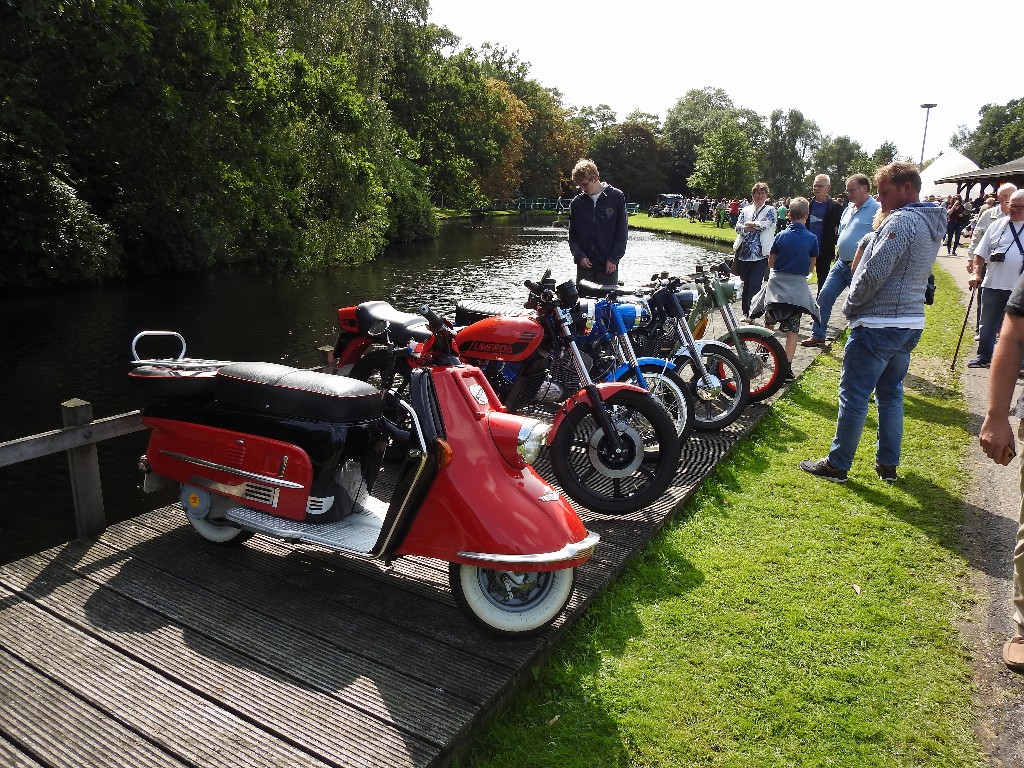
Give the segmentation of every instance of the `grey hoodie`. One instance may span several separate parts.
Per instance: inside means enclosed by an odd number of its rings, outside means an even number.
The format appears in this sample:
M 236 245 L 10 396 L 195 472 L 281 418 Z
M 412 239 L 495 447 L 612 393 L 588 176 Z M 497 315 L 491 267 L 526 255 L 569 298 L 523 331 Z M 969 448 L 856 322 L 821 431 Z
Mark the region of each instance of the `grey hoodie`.
M 946 232 L 946 213 L 944 208 L 928 203 L 913 203 L 891 213 L 885 220 L 866 249 L 859 264 L 843 307 L 844 314 L 852 321 L 860 317 L 887 318 L 923 317 L 925 291 L 939 247 Z

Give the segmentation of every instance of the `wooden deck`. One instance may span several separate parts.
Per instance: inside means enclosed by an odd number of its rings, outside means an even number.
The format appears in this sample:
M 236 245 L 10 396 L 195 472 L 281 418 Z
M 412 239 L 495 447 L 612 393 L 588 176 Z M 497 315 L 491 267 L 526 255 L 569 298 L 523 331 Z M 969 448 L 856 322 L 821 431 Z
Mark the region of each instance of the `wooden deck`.
M 580 569 L 571 608 L 544 637 L 512 641 L 498 639 L 474 628 L 455 607 L 448 590 L 446 563 L 416 558 L 401 559 L 391 569 L 310 546 L 293 546 L 258 537 L 235 549 L 209 545 L 191 530 L 179 508 L 166 507 L 112 527 L 95 541 L 78 540 L 0 568 L 0 765 L 62 768 L 180 766 L 243 768 L 270 766 L 444 766 L 468 747 L 470 736 L 500 711 L 531 669 L 545 660 L 554 643 L 609 584 L 715 465 L 767 410 L 756 404 L 734 425 L 722 432 L 695 436 L 685 448 L 676 485 L 653 507 L 622 518 L 580 513 L 588 527 L 603 536 L 594 557 Z

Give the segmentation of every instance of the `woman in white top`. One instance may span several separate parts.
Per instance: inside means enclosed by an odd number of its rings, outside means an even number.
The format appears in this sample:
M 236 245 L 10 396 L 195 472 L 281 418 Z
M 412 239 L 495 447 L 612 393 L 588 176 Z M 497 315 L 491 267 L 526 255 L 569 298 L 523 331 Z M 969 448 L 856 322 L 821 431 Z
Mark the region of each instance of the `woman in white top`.
M 743 283 L 741 303 L 744 319 L 749 318 L 751 300 L 759 291 L 767 275 L 767 261 L 775 235 L 776 210 L 768 201 L 770 191 L 767 183 L 759 182 L 753 186 L 751 193 L 752 204 L 745 206 L 741 211 L 735 228 L 738 234 L 737 242 L 736 271 Z M 740 247 L 740 240 L 747 247 Z

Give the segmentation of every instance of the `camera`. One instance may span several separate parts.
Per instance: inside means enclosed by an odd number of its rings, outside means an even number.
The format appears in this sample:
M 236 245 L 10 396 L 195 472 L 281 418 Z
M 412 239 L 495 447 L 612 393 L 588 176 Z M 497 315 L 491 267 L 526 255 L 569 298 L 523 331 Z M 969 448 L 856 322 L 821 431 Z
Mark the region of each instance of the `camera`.
M 989 260 L 992 263 L 1003 263 L 1005 260 L 1005 252 L 995 252 L 990 255 Z

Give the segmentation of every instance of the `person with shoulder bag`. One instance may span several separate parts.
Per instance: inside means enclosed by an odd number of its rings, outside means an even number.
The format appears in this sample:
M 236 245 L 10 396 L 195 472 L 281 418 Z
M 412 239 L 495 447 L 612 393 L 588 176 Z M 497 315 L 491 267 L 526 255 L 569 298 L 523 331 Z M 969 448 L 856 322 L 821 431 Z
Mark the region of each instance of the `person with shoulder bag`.
M 767 274 L 768 255 L 775 235 L 776 209 L 768 201 L 770 191 L 767 183 L 759 182 L 752 187 L 751 195 L 753 202 L 741 209 L 735 228 L 738 234 L 734 247 L 734 273 L 741 278 L 743 285 L 741 301 L 742 313 L 745 319 L 749 320 L 750 309 L 752 298 L 759 292 Z

